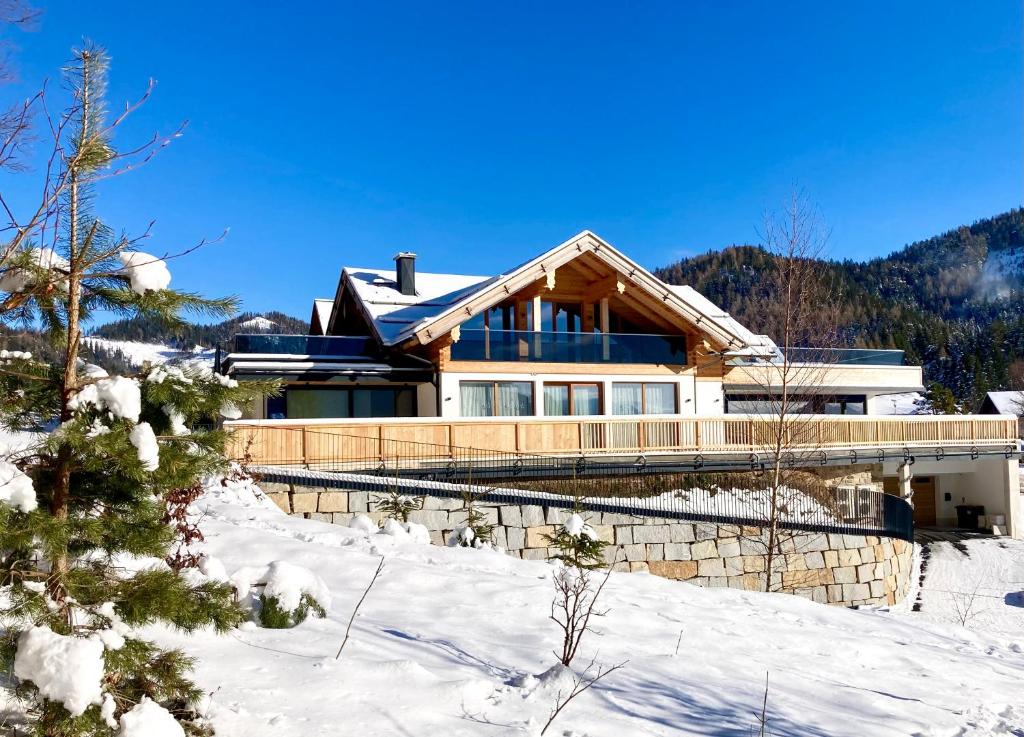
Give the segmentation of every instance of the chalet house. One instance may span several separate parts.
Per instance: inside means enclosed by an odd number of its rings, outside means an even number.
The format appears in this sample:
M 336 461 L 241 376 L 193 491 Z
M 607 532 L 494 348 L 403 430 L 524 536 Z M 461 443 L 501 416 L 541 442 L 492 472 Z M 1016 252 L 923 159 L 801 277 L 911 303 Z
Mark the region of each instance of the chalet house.
M 334 299 L 315 299 L 308 336 L 239 335 L 223 366 L 235 377 L 276 376 L 286 381 L 284 394 L 251 411 L 253 418 L 284 419 L 396 417 L 525 417 L 748 414 L 771 410 L 772 361 L 778 362 L 779 350 L 770 337 L 753 333 L 691 287 L 668 285 L 588 230 L 497 277 L 417 272 L 415 253 L 398 253 L 394 269 L 343 267 Z M 923 389 L 920 367 L 903 366 L 901 351 L 842 350 L 824 352 L 811 348 L 790 351 L 792 361 L 829 364 L 828 370 L 806 370 L 795 405 L 808 413 L 871 415 L 886 395 Z
M 398 253 L 393 268 L 343 267 L 334 298 L 314 300 L 308 335 L 240 335 L 217 366 L 233 378 L 279 377 L 283 393 L 247 410 L 245 419 L 228 423 L 264 465 L 331 468 L 363 438 L 383 468 L 388 445 L 401 441 L 455 456 L 458 449 L 571 459 L 584 463 L 660 463 L 677 470 L 709 468 L 748 470 L 765 462 L 768 452 L 760 439 L 776 404 L 782 368 L 788 366 L 787 391 L 806 430 L 790 462 L 816 467 L 835 466 L 865 474 L 878 487 L 914 500 L 914 522 L 919 525 L 956 525 L 958 505 L 984 507 L 982 519 L 998 530 L 1021 534 L 1017 427 L 1012 418 L 973 416 L 891 416 L 894 395 L 923 390 L 921 367 L 903 365 L 902 351 L 852 349 L 788 348 L 786 358 L 771 337 L 753 333 L 689 286 L 670 286 L 593 233 L 586 231 L 499 275 L 481 276 L 419 272 L 414 253 Z

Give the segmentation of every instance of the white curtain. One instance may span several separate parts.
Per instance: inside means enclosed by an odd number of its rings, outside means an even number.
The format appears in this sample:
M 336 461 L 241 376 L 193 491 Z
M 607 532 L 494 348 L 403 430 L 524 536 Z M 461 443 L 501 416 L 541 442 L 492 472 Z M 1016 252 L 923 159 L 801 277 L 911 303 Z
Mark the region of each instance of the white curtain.
M 568 386 L 562 385 L 545 385 L 544 390 L 544 412 L 545 416 L 561 416 L 568 415 L 569 411 L 569 394 Z
M 461 406 L 462 416 L 490 416 L 494 415 L 493 398 L 493 385 L 489 382 L 463 382 L 460 384 Z
M 613 383 L 612 413 L 616 415 L 637 415 L 642 413 L 642 402 L 641 398 L 642 384 L 638 383 Z
M 675 385 L 664 383 L 652 383 L 644 385 L 646 414 L 674 414 L 676 411 L 676 404 Z
M 572 402 L 574 415 L 596 415 L 600 413 L 600 396 L 598 387 L 595 385 L 576 385 L 572 386 L 573 396 Z
M 498 405 L 496 414 L 503 416 L 528 416 L 533 414 L 532 407 L 532 382 L 499 382 L 496 384 Z

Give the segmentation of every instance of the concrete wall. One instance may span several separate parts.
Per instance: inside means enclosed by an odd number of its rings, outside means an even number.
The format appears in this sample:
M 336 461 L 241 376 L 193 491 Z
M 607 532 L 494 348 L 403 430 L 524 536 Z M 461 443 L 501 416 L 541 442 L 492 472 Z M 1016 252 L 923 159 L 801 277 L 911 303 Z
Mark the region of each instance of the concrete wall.
M 705 586 L 764 591 L 766 578 L 766 532 L 763 528 L 720 524 L 683 522 L 669 519 L 597 512 L 585 515 L 601 539 L 611 543 L 605 552 L 609 563 L 617 557 L 617 570 L 640 571 Z M 812 533 L 785 533 L 782 538 L 782 553 L 773 561 L 772 589 L 793 593 L 821 603 L 844 605 L 891 605 L 905 598 L 910 581 L 912 545 L 903 541 L 874 537 Z M 556 554 L 544 539 L 572 512 L 564 509 L 525 504 L 497 505 L 480 504 L 476 507 L 494 527 L 494 543 L 516 557 L 544 560 Z M 264 491 L 286 512 L 346 526 L 355 514 L 365 514 L 379 523 L 385 515 L 374 510 L 374 493 L 263 483 Z M 452 531 L 467 519 L 461 500 L 425 496 L 423 510 L 412 513 L 410 519 L 428 528 L 433 544 L 444 545 Z

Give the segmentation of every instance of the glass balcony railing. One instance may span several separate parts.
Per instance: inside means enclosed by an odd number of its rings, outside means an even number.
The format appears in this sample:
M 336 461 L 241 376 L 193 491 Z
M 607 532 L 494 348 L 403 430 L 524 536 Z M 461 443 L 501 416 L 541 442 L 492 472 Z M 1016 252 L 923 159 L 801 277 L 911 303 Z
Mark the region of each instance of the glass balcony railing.
M 790 348 L 787 352 L 790 360 L 800 362 L 851 365 L 897 366 L 904 366 L 904 351 L 900 350 L 878 349 L 824 348 L 802 348 Z
M 560 333 L 550 332 L 479 330 L 461 330 L 460 339 L 451 346 L 451 360 L 480 361 L 524 361 L 528 362 L 686 365 L 686 337 L 645 334 Z
M 233 353 L 304 355 L 303 356 L 362 357 L 372 356 L 376 353 L 373 341 L 368 337 L 297 335 L 249 334 L 239 334 L 234 336 Z

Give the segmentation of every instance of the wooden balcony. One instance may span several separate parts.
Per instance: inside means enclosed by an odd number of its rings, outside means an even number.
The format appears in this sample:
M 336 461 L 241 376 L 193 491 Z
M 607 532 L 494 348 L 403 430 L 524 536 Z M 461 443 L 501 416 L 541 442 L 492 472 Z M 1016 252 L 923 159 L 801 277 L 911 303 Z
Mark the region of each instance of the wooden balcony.
M 436 456 L 447 451 L 454 455 L 465 450 L 545 456 L 656 454 L 708 454 L 767 453 L 773 445 L 777 423 L 768 417 L 734 415 L 709 417 L 650 417 L 498 418 L 453 419 L 431 418 L 347 420 L 246 420 L 224 423 L 231 434 L 229 450 L 234 458 L 248 457 L 257 465 L 298 465 L 313 467 L 345 460 L 394 459 Z M 849 450 L 864 454 L 864 462 L 872 451 L 911 448 L 975 448 L 984 453 L 1019 449 L 1016 418 L 997 416 L 859 416 L 811 415 L 786 418 L 787 452 Z

